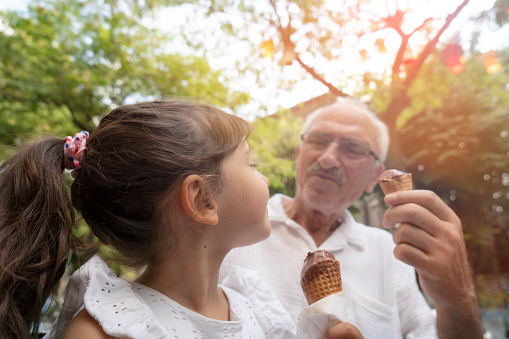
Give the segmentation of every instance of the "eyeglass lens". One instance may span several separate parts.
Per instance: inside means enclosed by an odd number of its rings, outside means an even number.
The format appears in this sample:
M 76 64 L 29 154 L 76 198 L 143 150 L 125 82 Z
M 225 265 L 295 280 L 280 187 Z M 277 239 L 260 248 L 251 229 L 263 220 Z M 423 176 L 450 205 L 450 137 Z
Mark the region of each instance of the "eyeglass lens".
M 302 136 L 302 140 L 317 150 L 323 151 L 329 147 L 330 143 L 334 143 L 338 144 L 338 148 L 340 152 L 351 158 L 357 159 L 368 156 L 371 153 L 368 147 L 360 143 L 350 140 L 344 140 L 334 141 L 327 137 L 322 135 L 316 134 L 306 134 Z

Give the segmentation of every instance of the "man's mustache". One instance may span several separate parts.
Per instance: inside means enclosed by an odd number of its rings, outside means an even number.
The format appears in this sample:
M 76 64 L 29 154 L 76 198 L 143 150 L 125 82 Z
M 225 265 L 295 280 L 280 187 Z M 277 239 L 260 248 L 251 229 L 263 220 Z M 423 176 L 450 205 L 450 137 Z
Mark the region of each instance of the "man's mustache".
M 318 163 L 314 163 L 307 168 L 306 171 L 307 174 L 312 174 L 318 172 L 324 173 L 334 177 L 340 184 L 345 184 L 346 180 L 345 176 L 341 173 L 339 169 L 334 167 L 335 168 L 326 169 L 322 168 L 320 164 Z

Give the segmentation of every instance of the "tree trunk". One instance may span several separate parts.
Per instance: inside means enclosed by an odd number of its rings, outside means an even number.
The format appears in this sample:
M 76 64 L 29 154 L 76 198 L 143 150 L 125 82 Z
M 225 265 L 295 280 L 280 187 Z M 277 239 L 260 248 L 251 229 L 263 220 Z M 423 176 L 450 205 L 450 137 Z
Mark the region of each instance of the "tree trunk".
M 398 169 L 404 171 L 406 170 L 406 158 L 403 153 L 399 137 L 396 128 L 396 122 L 398 117 L 405 108 L 409 106 L 410 102 L 406 89 L 402 88 L 394 91 L 393 99 L 381 116 L 382 119 L 386 124 L 388 128 L 390 140 L 390 144 L 388 156 L 386 160 L 386 167 Z

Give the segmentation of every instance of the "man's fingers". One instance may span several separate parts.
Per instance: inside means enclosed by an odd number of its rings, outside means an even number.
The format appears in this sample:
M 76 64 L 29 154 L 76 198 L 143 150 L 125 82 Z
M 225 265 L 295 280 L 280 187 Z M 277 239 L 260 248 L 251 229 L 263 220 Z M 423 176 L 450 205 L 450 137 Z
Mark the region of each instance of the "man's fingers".
M 399 243 L 394 249 L 394 256 L 399 260 L 413 267 L 419 272 L 421 267 L 427 267 L 429 261 L 429 257 L 426 253 L 419 249 L 409 244 L 405 243 Z
M 444 221 L 454 222 L 457 218 L 456 214 L 432 191 L 424 190 L 413 190 L 411 191 L 402 191 L 389 194 L 385 198 L 385 202 L 390 206 L 394 206 L 411 203 L 419 205 L 428 210 L 438 218 Z
M 436 247 L 437 239 L 424 230 L 411 224 L 407 223 L 402 223 L 393 233 L 393 240 L 396 245 L 407 244 L 421 251 L 425 254 L 431 253 Z
M 403 223 L 393 234 L 393 240 L 396 245 L 394 252 L 394 256 L 399 260 L 415 268 L 420 275 L 432 278 L 442 277 L 449 274 L 457 268 L 453 266 L 456 257 L 464 252 L 464 246 L 462 234 L 457 234 L 452 227 L 448 223 L 444 223 L 442 233 L 437 238 L 431 235 L 422 229 L 407 223 Z
M 444 222 L 431 212 L 422 206 L 414 203 L 405 203 L 407 204 L 397 205 L 390 208 L 385 212 L 382 223 L 383 227 L 390 228 L 399 223 L 409 223 L 425 231 L 433 236 L 440 232 L 439 228 Z

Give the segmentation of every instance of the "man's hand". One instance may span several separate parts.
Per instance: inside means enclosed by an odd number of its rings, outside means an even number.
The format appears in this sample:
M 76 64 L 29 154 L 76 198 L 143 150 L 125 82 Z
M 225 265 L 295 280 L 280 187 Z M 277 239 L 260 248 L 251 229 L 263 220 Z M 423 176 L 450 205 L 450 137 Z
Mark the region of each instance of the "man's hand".
M 439 338 L 482 338 L 482 328 L 479 316 L 477 301 L 473 284 L 464 241 L 461 222 L 457 215 L 433 192 L 421 190 L 395 192 L 386 196 L 384 201 L 391 207 L 386 211 L 383 221 L 383 227 L 391 227 L 398 223 L 402 224 L 393 234 L 393 239 L 396 245 L 394 252 L 396 258 L 414 267 L 419 276 L 420 283 L 425 293 L 434 300 L 437 312 L 437 327 Z
M 333 326 L 324 334 L 323 339 L 365 339 L 360 332 L 355 326 L 347 322 L 343 322 Z

